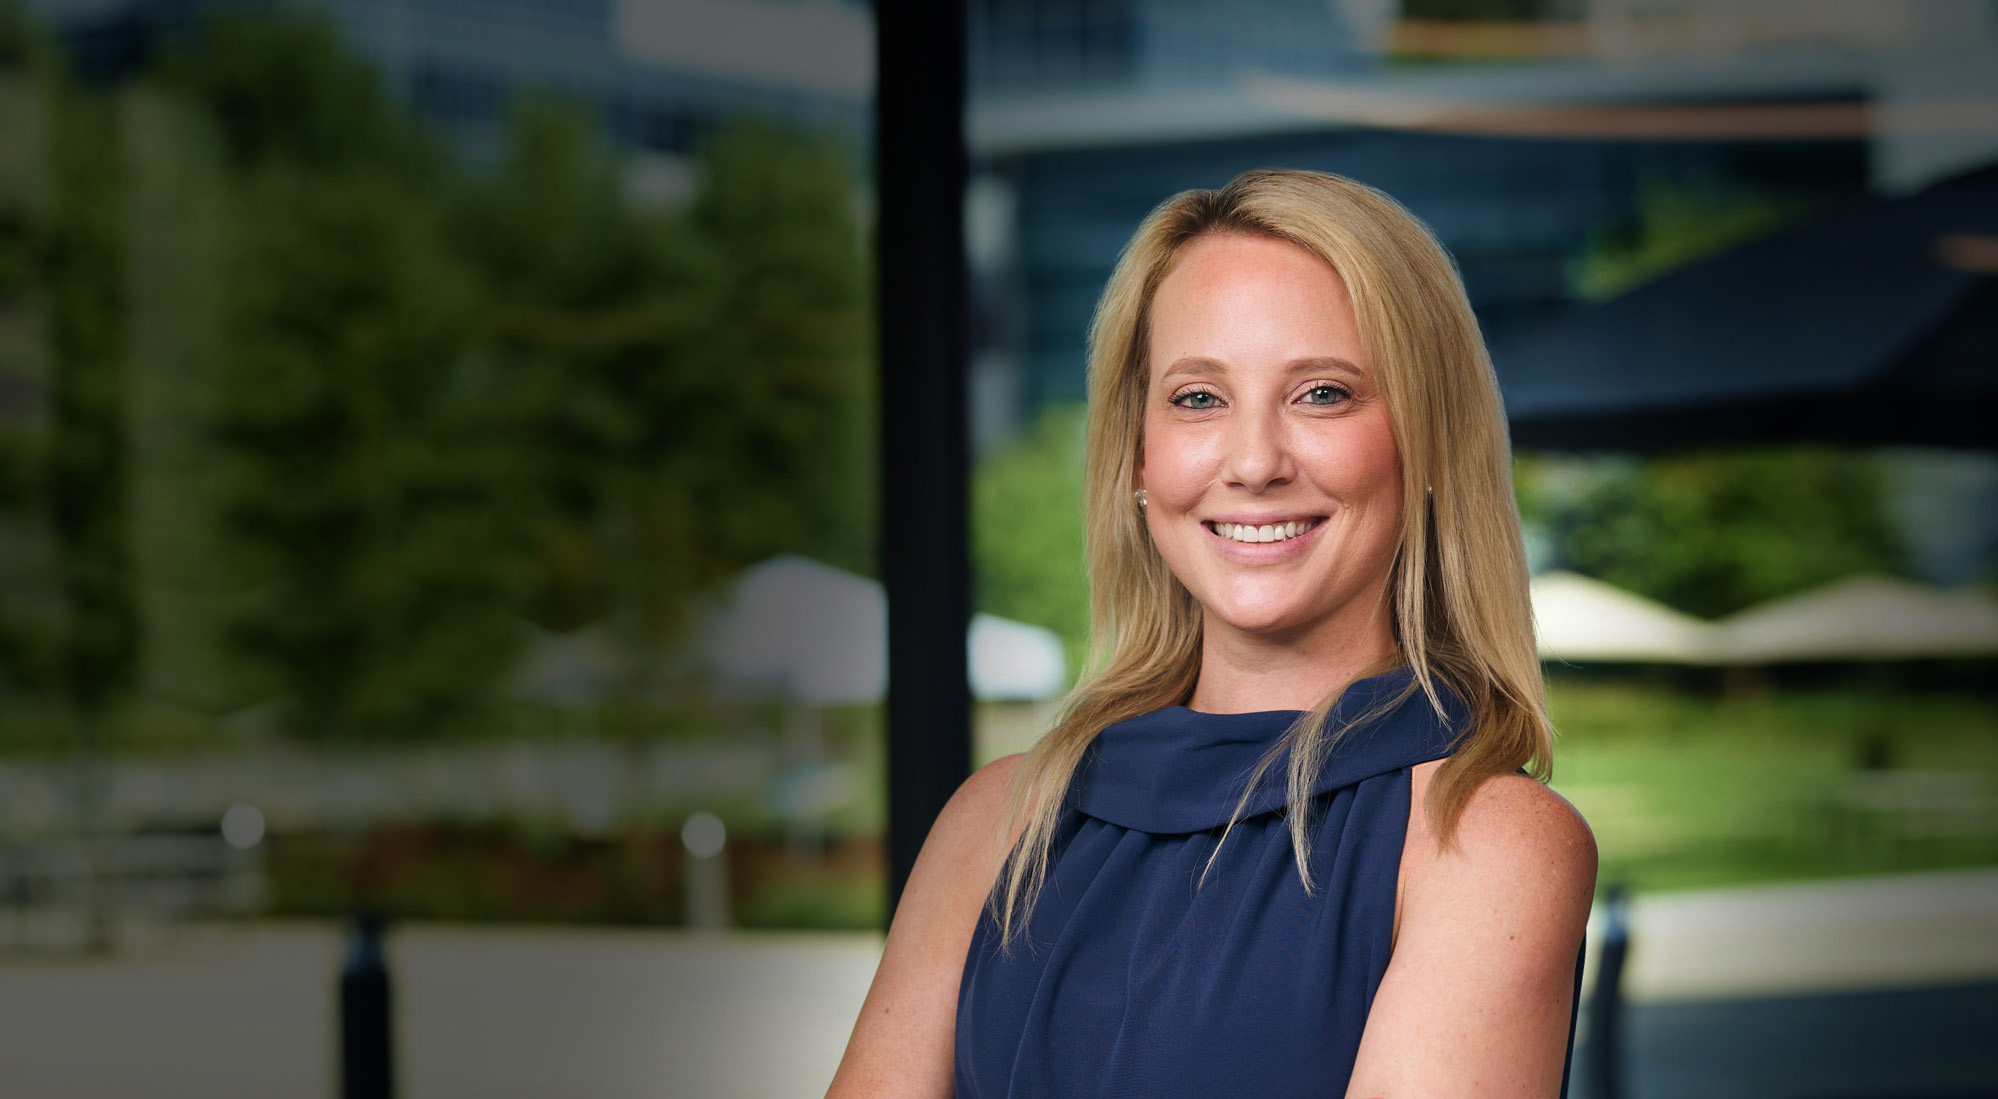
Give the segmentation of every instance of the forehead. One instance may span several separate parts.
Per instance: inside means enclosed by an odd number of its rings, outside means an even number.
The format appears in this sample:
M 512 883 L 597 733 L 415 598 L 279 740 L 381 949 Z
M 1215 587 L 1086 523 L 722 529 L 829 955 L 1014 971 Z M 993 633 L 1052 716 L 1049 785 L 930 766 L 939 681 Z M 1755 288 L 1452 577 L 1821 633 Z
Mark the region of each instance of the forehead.
M 1303 246 L 1277 237 L 1235 232 L 1213 232 L 1201 236 L 1181 246 L 1159 288 L 1159 295 L 1168 294 L 1168 288 L 1212 290 L 1221 283 L 1250 274 L 1301 282 L 1341 281 L 1331 266 Z
M 1165 365 L 1186 357 L 1210 358 L 1236 368 L 1308 358 L 1340 358 L 1364 367 L 1359 328 L 1345 283 L 1328 263 L 1297 244 L 1273 238 L 1232 234 L 1206 236 L 1187 245 L 1156 289 L 1151 308 L 1148 355 L 1154 375 Z

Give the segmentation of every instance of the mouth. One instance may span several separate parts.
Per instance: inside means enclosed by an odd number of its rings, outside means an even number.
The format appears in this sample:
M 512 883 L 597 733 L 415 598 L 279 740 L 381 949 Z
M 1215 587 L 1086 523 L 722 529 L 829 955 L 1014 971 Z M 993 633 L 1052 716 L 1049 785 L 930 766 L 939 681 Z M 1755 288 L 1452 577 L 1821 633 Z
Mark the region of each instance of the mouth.
M 1323 515 L 1304 519 L 1262 525 L 1206 521 L 1202 524 L 1212 533 L 1226 540 L 1242 543 L 1259 544 L 1284 542 L 1307 534 L 1318 526 L 1324 519 Z

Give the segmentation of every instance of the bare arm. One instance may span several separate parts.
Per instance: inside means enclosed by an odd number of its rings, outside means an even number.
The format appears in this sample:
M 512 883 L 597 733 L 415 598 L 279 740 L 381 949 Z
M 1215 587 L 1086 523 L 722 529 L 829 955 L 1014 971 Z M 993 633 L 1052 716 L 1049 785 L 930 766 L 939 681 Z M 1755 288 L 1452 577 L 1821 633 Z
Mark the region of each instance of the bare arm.
M 935 822 L 914 867 L 893 919 L 880 964 L 827 1098 L 855 1097 L 949 1097 L 952 1093 L 956 1002 L 965 959 L 980 912 L 1011 843 L 996 830 L 1008 785 L 1021 757 L 1009 755 L 978 770 L 954 794 Z
M 1485 780 L 1464 810 L 1453 850 L 1442 851 L 1421 812 L 1411 812 L 1395 950 L 1366 1022 L 1348 1097 L 1477 1096 L 1551 1099 L 1559 1093 L 1569 1029 L 1575 961 L 1582 941 L 1598 863 L 1593 838 L 1579 815 L 1560 796 L 1524 775 L 1504 775 Z M 1425 783 L 1416 787 L 1418 808 Z

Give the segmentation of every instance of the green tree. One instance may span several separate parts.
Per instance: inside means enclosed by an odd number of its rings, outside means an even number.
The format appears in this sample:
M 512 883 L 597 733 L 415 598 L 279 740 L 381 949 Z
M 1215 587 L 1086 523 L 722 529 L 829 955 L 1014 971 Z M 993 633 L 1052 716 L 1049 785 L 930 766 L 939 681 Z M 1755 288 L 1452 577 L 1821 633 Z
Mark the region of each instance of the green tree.
M 233 462 L 225 516 L 243 591 L 232 631 L 238 653 L 264 689 L 284 702 L 288 726 L 311 734 L 388 735 L 425 732 L 481 696 L 512 656 L 519 571 L 508 505 L 510 455 L 489 425 L 477 349 L 477 282 L 444 235 L 449 193 L 436 155 L 322 24 L 275 17 L 215 22 L 201 45 L 168 65 L 168 81 L 216 119 L 235 168 L 226 276 L 226 337 L 218 419 Z
M 165 55 L 157 69 L 165 82 L 207 109 L 233 162 L 243 168 L 281 162 L 301 169 L 344 171 L 363 165 L 410 179 L 436 183 L 446 165 L 440 153 L 414 122 L 388 104 L 376 73 L 347 54 L 327 21 L 301 12 L 268 11 L 259 13 L 219 14 L 207 18 L 186 45 Z
M 483 421 L 471 345 L 474 300 L 468 273 L 441 241 L 435 214 L 393 179 L 365 171 L 329 173 L 282 166 L 262 171 L 242 188 L 231 348 L 226 364 L 227 438 L 240 457 L 230 517 L 250 589 L 236 632 L 244 654 L 260 662 L 296 727 L 307 731 L 379 734 L 417 732 L 483 692 L 512 650 L 513 535 L 505 511 L 510 458 Z
M 1089 624 L 1088 589 L 1084 560 L 1082 453 L 1084 409 L 1079 405 L 1054 405 L 1045 410 L 1030 432 L 982 460 L 975 472 L 972 489 L 976 606 L 980 610 L 1052 629 L 1063 639 L 1073 672 L 1085 657 Z
M 603 622 L 629 657 L 624 699 L 641 699 L 706 583 L 783 550 L 868 570 L 873 541 L 871 322 L 852 171 L 839 148 L 768 124 L 744 123 L 719 133 L 699 158 L 700 194 L 684 209 L 635 208 L 622 193 L 620 167 L 585 120 L 547 100 L 522 103 L 506 163 L 485 172 L 458 172 L 320 20 L 270 13 L 215 19 L 160 67 L 145 116 L 183 129 L 204 164 L 175 166 L 180 135 L 118 144 L 114 122 L 62 124 L 64 197 L 45 246 L 0 216 L 0 292 L 25 279 L 48 305 L 64 449 L 39 481 L 43 452 L 0 439 L 0 492 L 56 502 L 72 601 L 121 629 L 86 629 L 106 684 L 131 679 L 134 601 L 91 577 L 130 579 L 126 508 L 102 506 L 144 488 L 154 518 L 162 485 L 192 483 L 154 470 L 126 485 L 133 456 L 111 411 L 135 400 L 120 343 L 133 323 L 146 328 L 147 401 L 170 374 L 205 393 L 176 403 L 171 431 L 148 411 L 149 437 L 180 461 L 223 470 L 188 522 L 218 521 L 228 590 L 229 697 L 281 700 L 286 727 L 312 735 L 411 735 L 442 728 L 490 694 L 510 670 L 527 619 L 556 630 Z M 197 186 L 213 196 L 194 218 L 132 235 L 118 217 L 158 218 L 170 197 Z M 11 670 L 68 653 L 9 627 L 0 652 Z M 157 561 L 187 562 L 217 538 L 149 541 Z M 120 199 L 122 156 L 161 177 Z M 148 614 L 185 610 L 186 599 L 139 600 Z M 159 272 L 189 266 L 183 285 L 161 293 Z M 207 585 L 214 569 L 186 568 L 183 576 Z
M 507 158 L 496 176 L 476 186 L 457 223 L 462 248 L 482 274 L 490 305 L 492 361 L 513 437 L 525 455 L 534 619 L 551 630 L 596 625 L 620 655 L 610 716 L 615 731 L 639 739 L 700 592 L 709 584 L 777 552 L 800 552 L 864 571 L 871 566 L 871 383 L 866 278 L 852 212 L 852 174 L 835 148 L 774 126 L 747 121 L 721 131 L 699 157 L 700 190 L 686 209 L 636 208 L 620 194 L 618 167 L 583 118 L 556 102 L 531 99 L 516 113 Z
M 0 667 L 24 694 L 50 706 L 69 739 L 77 823 L 86 835 L 103 827 L 105 759 L 113 744 L 115 710 L 132 695 L 138 645 L 128 512 L 130 431 L 125 398 L 127 353 L 122 126 L 117 103 L 76 84 L 26 41 L 5 45 L 15 71 L 0 86 L 0 105 L 12 116 L 0 169 L 0 252 L 8 253 L 0 294 L 0 327 L 15 361 L 0 364 L 12 392 L 0 435 L 0 499 L 15 530 L 0 564 L 15 598 L 0 619 Z M 106 897 L 89 874 L 83 884 L 86 942 L 95 949 L 109 945 L 110 925 Z
M 498 174 L 472 188 L 454 221 L 459 248 L 480 275 L 487 311 L 486 334 L 499 411 L 495 427 L 512 437 L 522 460 L 522 504 L 530 529 L 531 615 L 548 629 L 569 630 L 639 603 L 655 647 L 679 624 L 690 588 L 685 581 L 697 564 L 691 501 L 661 477 L 674 452 L 674 425 L 688 414 L 678 385 L 693 333 L 710 310 L 706 254 L 682 216 L 635 211 L 621 198 L 615 165 L 582 118 L 554 101 L 538 99 L 525 102 L 514 118 L 507 158 Z M 650 597 L 638 590 L 657 578 Z M 643 517 L 670 515 L 663 525 Z
M 854 172 L 837 146 L 768 124 L 745 121 L 724 129 L 702 153 L 701 188 L 690 217 L 714 258 L 710 321 L 694 359 L 676 383 L 687 401 L 667 430 L 677 436 L 693 496 L 703 510 L 702 542 L 735 565 L 787 551 L 806 553 L 855 572 L 874 572 L 875 492 L 871 281 L 855 216 Z
M 136 641 L 126 500 L 128 435 L 125 411 L 125 297 L 122 210 L 123 181 L 117 112 L 110 100 L 58 82 L 49 102 L 56 113 L 49 128 L 52 203 L 44 243 L 50 358 L 49 397 L 53 428 L 42 467 L 64 612 L 54 671 L 61 696 L 76 711 L 85 730 L 98 729 L 105 711 L 131 688 Z
M 1860 572 L 1896 572 L 1901 564 L 1895 536 L 1883 513 L 1879 467 L 1870 454 L 1813 447 L 1784 447 L 1721 451 L 1641 459 L 1598 459 L 1583 464 L 1522 460 L 1522 507 L 1545 527 L 1562 564 L 1694 614 L 1713 617 Z
M 0 7 L 0 386 L 12 394 L 0 419 L 0 515 L 16 534 L 0 542 L 0 579 L 7 587 L 0 605 L 0 680 L 15 696 L 53 703 L 60 603 L 47 531 L 49 522 L 47 459 L 52 431 L 46 397 L 50 382 L 52 349 L 48 344 L 50 253 L 47 243 L 54 234 L 54 127 L 58 120 L 57 81 L 49 52 L 39 48 L 19 10 Z

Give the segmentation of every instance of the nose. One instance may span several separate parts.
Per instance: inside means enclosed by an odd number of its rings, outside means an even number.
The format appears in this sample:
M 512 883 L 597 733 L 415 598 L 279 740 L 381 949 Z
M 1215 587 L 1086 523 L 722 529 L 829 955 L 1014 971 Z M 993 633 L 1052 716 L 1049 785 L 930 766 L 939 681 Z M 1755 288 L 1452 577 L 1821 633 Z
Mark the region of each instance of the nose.
M 1293 460 L 1281 412 L 1274 410 L 1234 417 L 1222 473 L 1230 485 L 1258 493 L 1289 482 L 1294 474 Z

